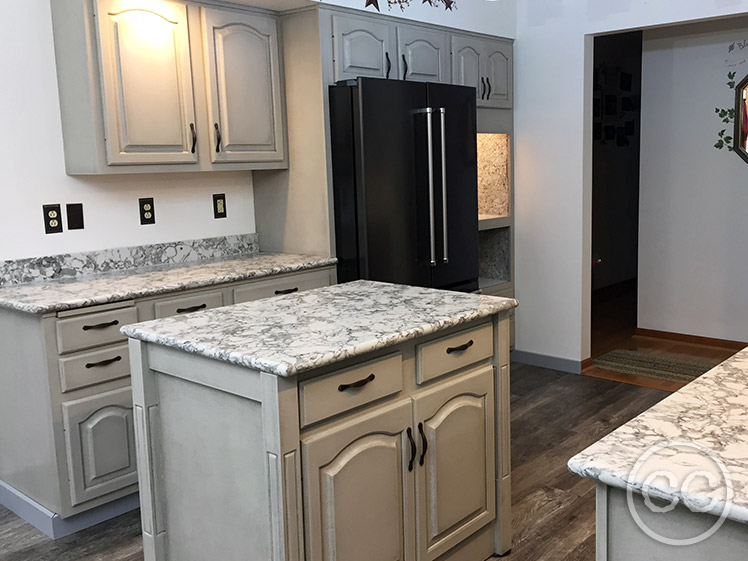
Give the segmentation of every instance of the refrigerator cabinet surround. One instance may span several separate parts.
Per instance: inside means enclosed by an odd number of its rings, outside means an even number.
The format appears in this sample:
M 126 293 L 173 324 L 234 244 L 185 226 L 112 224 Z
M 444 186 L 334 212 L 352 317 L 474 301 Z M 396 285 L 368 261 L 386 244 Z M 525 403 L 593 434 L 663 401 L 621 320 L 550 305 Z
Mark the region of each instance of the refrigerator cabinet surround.
M 474 88 L 441 84 L 396 81 L 371 78 L 360 78 L 355 81 L 342 82 L 330 88 L 331 124 L 336 237 L 339 263 L 338 274 L 340 283 L 361 278 L 420 286 L 467 291 L 477 290 L 478 261 L 476 110 Z

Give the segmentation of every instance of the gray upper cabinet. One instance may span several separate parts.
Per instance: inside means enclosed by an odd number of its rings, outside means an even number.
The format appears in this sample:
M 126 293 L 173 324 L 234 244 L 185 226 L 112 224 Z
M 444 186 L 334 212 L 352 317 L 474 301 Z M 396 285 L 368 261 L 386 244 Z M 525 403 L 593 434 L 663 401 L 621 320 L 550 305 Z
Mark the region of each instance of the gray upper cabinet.
M 449 34 L 445 32 L 428 30 L 421 27 L 397 26 L 397 37 L 399 77 L 406 80 L 430 82 L 450 82 L 450 59 Z
M 512 108 L 513 68 L 512 60 L 513 48 L 511 42 L 482 40 L 470 36 L 452 35 L 452 83 L 460 85 L 476 87 L 478 107 L 501 108 Z
M 223 10 L 201 8 L 202 16 L 208 102 L 208 129 L 211 133 L 210 153 L 213 162 L 225 162 L 282 161 L 285 157 L 283 101 L 280 70 L 278 25 L 274 18 Z
M 100 49 L 100 68 L 104 107 L 104 123 L 107 163 L 111 165 L 193 163 L 197 161 L 197 154 L 192 149 L 192 135 L 195 129 L 195 114 L 186 5 L 175 2 L 140 3 L 121 0 L 100 0 L 98 4 L 98 30 Z
M 332 23 L 333 33 L 334 73 L 336 81 L 366 77 L 389 78 L 395 70 L 394 29 L 388 22 L 371 21 L 372 19 L 353 16 L 334 14 Z

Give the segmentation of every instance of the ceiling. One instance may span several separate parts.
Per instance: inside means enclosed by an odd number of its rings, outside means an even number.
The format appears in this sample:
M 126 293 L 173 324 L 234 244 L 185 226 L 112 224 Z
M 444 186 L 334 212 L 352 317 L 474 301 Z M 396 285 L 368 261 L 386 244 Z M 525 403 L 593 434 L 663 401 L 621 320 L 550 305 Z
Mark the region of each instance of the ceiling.
M 310 0 L 228 0 L 233 3 L 268 9 L 277 11 L 281 11 L 310 6 L 315 3 Z

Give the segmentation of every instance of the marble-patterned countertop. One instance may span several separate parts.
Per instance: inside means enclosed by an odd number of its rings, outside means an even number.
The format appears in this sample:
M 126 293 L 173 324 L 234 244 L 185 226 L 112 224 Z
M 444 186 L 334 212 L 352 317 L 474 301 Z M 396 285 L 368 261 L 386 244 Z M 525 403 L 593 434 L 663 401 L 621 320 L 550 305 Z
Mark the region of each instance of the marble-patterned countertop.
M 258 253 L 241 258 L 184 265 L 152 267 L 107 274 L 93 275 L 70 280 L 56 280 L 7 286 L 0 289 L 0 307 L 35 314 L 53 312 L 209 286 L 258 278 L 333 265 L 338 261 L 334 258 L 305 255 L 272 253 Z
M 677 499 L 680 503 L 743 523 L 748 523 L 748 348 L 746 348 L 572 458 L 567 465 L 576 474 L 593 479 L 610 486 L 626 489 L 671 502 Z
M 145 322 L 123 327 L 122 332 L 133 338 L 283 376 L 290 376 L 488 316 L 516 307 L 517 300 L 368 281 L 355 281 L 286 296 L 262 300 L 180 316 Z

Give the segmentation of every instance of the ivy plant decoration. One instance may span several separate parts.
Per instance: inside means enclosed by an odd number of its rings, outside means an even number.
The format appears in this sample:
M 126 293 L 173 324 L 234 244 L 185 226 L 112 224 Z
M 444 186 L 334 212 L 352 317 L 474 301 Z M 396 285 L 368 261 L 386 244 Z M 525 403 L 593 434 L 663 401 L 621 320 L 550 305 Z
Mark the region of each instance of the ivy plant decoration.
M 443 5 L 446 10 L 452 10 L 456 9 L 456 0 L 422 0 L 423 5 L 427 3 L 433 7 L 437 7 Z M 388 7 L 390 10 L 394 6 L 399 6 L 401 10 L 405 10 L 405 8 L 411 4 L 411 0 L 387 0 Z M 366 0 L 365 7 L 372 6 L 378 11 L 380 11 L 379 0 Z
M 713 145 L 716 149 L 721 150 L 726 147 L 730 151 L 734 151 L 733 142 L 733 137 L 725 133 L 727 129 L 723 129 L 718 132 L 718 137 L 717 142 Z M 735 117 L 735 107 L 731 108 L 715 108 L 715 112 L 724 124 L 734 123 Z M 736 72 L 727 72 L 728 80 L 726 83 L 731 90 L 735 90 L 735 80 Z

